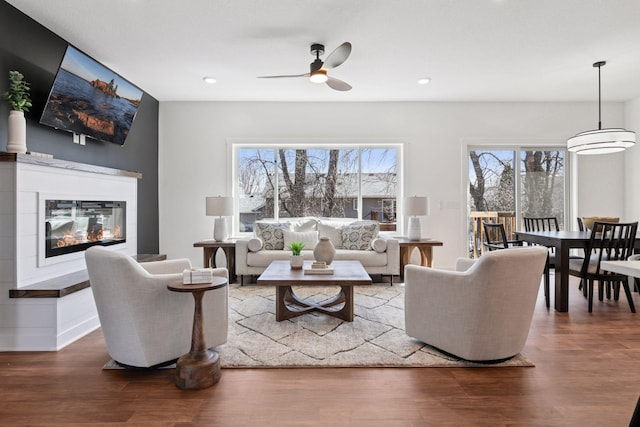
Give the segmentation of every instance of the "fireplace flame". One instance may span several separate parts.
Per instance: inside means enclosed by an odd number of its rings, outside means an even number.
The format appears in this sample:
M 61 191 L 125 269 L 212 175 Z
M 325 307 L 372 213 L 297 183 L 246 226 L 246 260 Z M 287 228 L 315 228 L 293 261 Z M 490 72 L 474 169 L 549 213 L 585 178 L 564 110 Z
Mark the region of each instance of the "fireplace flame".
M 77 232 L 75 233 L 68 231 L 64 232 L 61 237 L 57 237 L 56 247 L 63 247 L 76 245 L 89 242 L 95 242 L 111 238 L 122 238 L 121 226 L 116 225 L 112 234 L 109 230 L 104 230 L 100 228 L 96 228 L 87 232 L 86 236 L 82 233 Z

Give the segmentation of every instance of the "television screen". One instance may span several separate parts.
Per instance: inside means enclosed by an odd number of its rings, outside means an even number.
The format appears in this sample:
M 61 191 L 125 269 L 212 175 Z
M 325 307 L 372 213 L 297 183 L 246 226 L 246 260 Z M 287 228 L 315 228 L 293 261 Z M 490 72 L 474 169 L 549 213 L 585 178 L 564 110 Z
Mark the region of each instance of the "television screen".
M 69 45 L 60 65 L 40 120 L 41 124 L 87 136 L 102 141 L 124 144 L 135 117 L 143 95 L 141 90 L 117 74 L 73 47 Z

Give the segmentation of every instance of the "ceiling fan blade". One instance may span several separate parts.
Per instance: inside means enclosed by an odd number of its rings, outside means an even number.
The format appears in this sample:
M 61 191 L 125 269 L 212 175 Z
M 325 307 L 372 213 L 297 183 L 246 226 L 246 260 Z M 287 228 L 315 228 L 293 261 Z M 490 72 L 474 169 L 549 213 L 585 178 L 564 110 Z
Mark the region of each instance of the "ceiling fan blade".
M 323 68 L 328 69 L 334 68 L 340 65 L 346 61 L 350 55 L 352 46 L 350 42 L 345 42 L 328 55 L 324 62 Z
M 265 76 L 259 76 L 256 78 L 285 78 L 304 77 L 308 77 L 311 75 L 308 73 L 304 73 L 306 74 L 289 75 L 285 75 Z
M 332 77 L 328 77 L 326 84 L 330 87 L 335 90 L 342 91 L 348 91 L 352 89 L 352 86 L 341 80 Z

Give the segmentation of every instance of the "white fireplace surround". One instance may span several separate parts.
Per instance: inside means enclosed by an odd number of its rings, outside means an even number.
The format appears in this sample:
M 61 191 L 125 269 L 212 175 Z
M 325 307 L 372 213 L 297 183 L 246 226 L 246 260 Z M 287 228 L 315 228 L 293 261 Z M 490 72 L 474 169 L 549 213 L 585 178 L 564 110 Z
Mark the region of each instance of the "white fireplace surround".
M 126 200 L 126 242 L 108 247 L 130 255 L 137 254 L 137 181 L 141 176 L 136 173 L 58 160 L 44 161 L 20 154 L 12 158 L 6 155 L 0 155 L 0 351 L 43 351 L 58 350 L 96 329 L 100 326 L 91 290 L 87 288 L 59 298 L 9 298 L 9 290 L 38 287 L 40 282 L 59 278 L 74 272 L 85 271 L 84 251 L 44 259 L 44 199 Z

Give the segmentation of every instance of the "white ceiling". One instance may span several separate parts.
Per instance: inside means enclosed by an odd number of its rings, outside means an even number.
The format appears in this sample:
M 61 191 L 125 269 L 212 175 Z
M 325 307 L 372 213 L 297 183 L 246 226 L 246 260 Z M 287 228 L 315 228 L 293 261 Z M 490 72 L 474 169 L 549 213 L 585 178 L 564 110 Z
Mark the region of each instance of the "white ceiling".
M 624 101 L 640 97 L 640 0 L 173 0 L 111 0 L 102 2 L 81 0 L 7 0 L 12 5 L 162 101 L 177 100 L 222 101 L 234 100 L 285 101 L 578 101 L 597 100 L 597 69 L 591 65 L 598 60 L 608 61 L 602 69 L 602 95 L 604 101 Z M 351 92 L 339 92 L 304 79 L 256 79 L 261 75 L 306 73 L 313 58 L 309 52 L 311 43 L 325 43 L 326 55 L 346 40 L 354 45 L 350 59 L 328 74 L 352 84 Z M 419 77 L 431 77 L 433 82 L 422 87 L 416 83 Z M 202 76 L 214 76 L 218 81 L 213 85 L 203 84 Z

